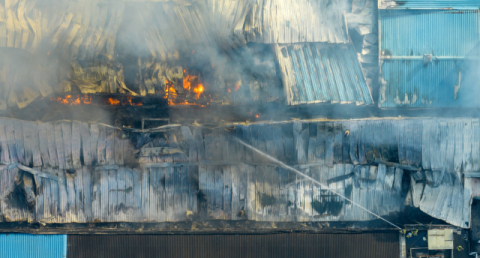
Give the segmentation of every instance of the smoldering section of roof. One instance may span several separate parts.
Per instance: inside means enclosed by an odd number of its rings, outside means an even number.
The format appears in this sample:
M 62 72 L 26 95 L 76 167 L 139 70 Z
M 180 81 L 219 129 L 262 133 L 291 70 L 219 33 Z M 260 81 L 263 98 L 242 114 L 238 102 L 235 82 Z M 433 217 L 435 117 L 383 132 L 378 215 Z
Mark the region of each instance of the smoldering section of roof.
M 35 54 L 40 46 L 43 51 L 57 50 L 65 59 L 90 59 L 104 52 L 109 58 L 113 57 L 117 32 L 133 26 L 133 30 L 141 34 L 140 38 L 126 40 L 133 41 L 143 41 L 152 54 L 164 60 L 171 59 L 178 47 L 187 44 L 203 44 L 209 46 L 214 42 L 223 50 L 235 49 L 249 42 L 272 44 L 277 43 L 288 44 L 302 42 L 316 42 L 347 43 L 348 39 L 343 12 L 345 7 L 332 5 L 330 1 L 282 0 L 235 1 L 227 0 L 191 1 L 124 1 L 120 2 L 98 1 L 75 2 L 67 1 L 54 2 L 46 1 L 41 3 L 34 0 L 30 0 L 8 5 L 0 4 L 0 46 L 20 48 Z M 123 21 L 124 14 L 128 17 L 128 21 Z M 9 19 L 6 14 L 13 14 Z M 128 12 L 124 13 L 126 7 Z
M 480 94 L 478 84 L 480 78 L 477 71 L 480 65 L 479 42 L 479 9 L 473 10 L 380 10 L 380 18 L 381 36 L 380 40 L 381 56 L 381 81 L 379 99 L 379 106 L 387 108 L 394 107 L 479 107 L 480 103 L 476 96 Z
M 289 44 L 303 42 L 318 42 L 341 43 L 349 42 L 343 12 L 347 11 L 347 5 L 346 1 L 308 0 L 256 0 L 252 5 L 245 22 L 245 32 L 248 41 L 253 41 L 258 43 L 273 44 Z M 218 3 L 229 2 L 229 0 L 216 0 Z
M 381 215 L 387 215 L 400 211 L 405 204 L 419 207 L 426 213 L 460 227 L 469 227 L 471 191 L 458 177 L 454 178 L 455 173 L 480 171 L 479 119 L 431 119 L 393 120 L 387 119 L 352 121 L 304 122 L 242 125 L 215 129 L 181 126 L 170 128 L 162 135 L 152 138 L 136 138 L 117 129 L 103 125 L 63 121 L 56 123 L 36 123 L 0 118 L 0 136 L 2 169 L 0 174 L 1 190 L 1 212 L 5 221 L 40 221 L 44 223 L 53 223 L 142 221 L 165 222 L 183 221 L 197 215 L 204 219 L 270 221 L 359 221 L 375 219 L 348 202 L 294 173 L 254 153 L 229 137 L 236 137 L 275 158 L 294 166 L 329 187 L 351 198 L 355 202 Z M 34 214 L 18 199 L 11 199 L 15 190 L 15 181 L 20 172 L 19 168 L 35 175 Z M 402 192 L 403 168 L 413 167 L 425 170 L 409 174 L 414 178 L 409 194 Z M 451 196 L 441 208 L 435 193 L 444 188 Z M 377 160 L 395 162 L 400 165 L 373 165 Z M 204 199 L 198 200 L 198 191 L 202 191 Z M 130 169 L 130 164 L 140 164 L 138 168 Z
M 352 44 L 304 43 L 306 44 L 280 45 L 275 47 L 275 53 L 279 64 L 282 80 L 286 94 L 287 100 L 290 105 L 320 103 L 324 102 L 339 103 L 373 104 L 372 98 L 355 51 Z
M 289 44 L 301 42 L 316 42 L 345 43 L 349 42 L 342 6 L 333 6 L 324 0 L 315 1 L 299 0 L 290 1 L 280 0 L 237 1 L 225 0 L 210 0 L 202 4 L 196 4 L 185 6 L 160 3 L 152 3 L 135 7 L 140 13 L 145 14 L 146 19 L 142 19 L 140 31 L 145 31 L 145 39 L 152 54 L 165 58 L 165 52 L 176 48 L 175 42 L 181 44 L 185 42 L 200 43 L 210 46 L 212 41 L 221 49 L 227 52 L 252 42 L 268 44 Z M 158 10 L 154 14 L 151 10 Z
M 6 47 L 23 49 L 32 53 L 38 53 L 45 54 L 53 49 L 66 59 L 89 59 L 103 53 L 111 58 L 114 53 L 116 35 L 123 18 L 124 8 L 122 4 L 101 7 L 98 3 L 91 1 L 74 2 L 70 1 L 57 1 L 53 2 L 29 0 L 27 1 L 13 1 L 8 4 L 0 4 L 0 47 Z

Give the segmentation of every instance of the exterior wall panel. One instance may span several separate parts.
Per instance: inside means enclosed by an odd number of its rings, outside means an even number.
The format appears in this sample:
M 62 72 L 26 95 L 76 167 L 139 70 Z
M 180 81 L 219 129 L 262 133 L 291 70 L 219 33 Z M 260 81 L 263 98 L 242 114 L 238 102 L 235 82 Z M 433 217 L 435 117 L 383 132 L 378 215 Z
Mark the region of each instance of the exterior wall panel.
M 38 235 L 16 234 L 2 234 L 0 237 L 0 257 L 5 258 L 60 258 L 66 257 L 67 253 L 67 235 Z
M 94 235 L 71 235 L 68 239 L 68 258 L 79 258 L 102 257 L 106 258 L 141 257 L 147 258 L 152 257 L 183 257 L 209 257 L 252 258 L 259 257 L 264 258 L 301 257 L 374 258 L 392 258 L 399 257 L 399 242 L 398 232 L 386 232 L 384 233 L 352 234 L 286 234 L 264 235 L 112 235 L 108 236 Z
M 380 53 L 381 82 L 379 98 L 379 107 L 476 107 L 480 105 L 479 99 L 474 97 L 480 93 L 478 82 L 480 78 L 478 71 L 480 67 L 479 42 L 479 10 L 463 10 L 459 11 L 445 10 L 380 10 L 380 17 Z M 424 55 L 431 55 L 431 61 L 427 62 Z

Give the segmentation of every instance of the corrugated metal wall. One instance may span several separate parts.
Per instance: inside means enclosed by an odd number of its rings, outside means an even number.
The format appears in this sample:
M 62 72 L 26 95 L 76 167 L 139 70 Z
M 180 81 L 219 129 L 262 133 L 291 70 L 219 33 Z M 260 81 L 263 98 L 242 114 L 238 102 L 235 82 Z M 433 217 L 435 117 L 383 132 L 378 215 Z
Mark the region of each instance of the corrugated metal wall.
M 407 0 L 409 1 L 401 0 L 397 0 L 393 1 L 384 0 L 380 2 L 386 2 L 386 4 L 379 5 L 384 8 L 407 9 L 417 8 L 422 9 L 429 8 L 427 9 L 444 8 L 454 8 L 458 9 L 460 8 L 465 9 L 463 8 L 480 7 L 480 0 Z M 388 3 L 392 2 L 394 3 Z
M 381 74 L 383 81 L 380 91 L 379 102 L 379 107 L 397 107 L 401 106 L 416 107 L 478 107 L 480 103 L 477 97 L 480 92 L 478 85 L 478 71 L 480 66 L 478 61 L 479 27 L 479 10 L 471 10 L 454 11 L 448 10 L 380 10 L 380 17 L 381 34 L 380 38 L 381 56 Z M 432 55 L 432 62 L 424 63 L 423 57 L 425 53 Z
M 0 257 L 5 258 L 61 258 L 66 257 L 67 251 L 67 235 L 38 235 L 16 234 L 0 234 Z
M 388 51 L 394 56 L 417 56 L 425 53 L 437 56 L 463 56 L 469 53 L 479 40 L 478 21 L 479 15 L 478 10 L 465 10 L 461 11 L 441 10 L 385 10 L 380 12 L 381 16 L 381 51 Z
M 391 233 L 343 234 L 286 234 L 264 235 L 128 235 L 112 235 L 108 236 L 94 235 L 71 235 L 68 239 L 68 258 L 110 257 L 114 258 L 133 257 L 207 257 L 252 258 L 256 257 L 263 258 L 273 257 L 277 258 L 286 257 L 324 257 L 349 258 L 353 257 L 360 258 L 392 258 L 399 257 L 398 232 Z

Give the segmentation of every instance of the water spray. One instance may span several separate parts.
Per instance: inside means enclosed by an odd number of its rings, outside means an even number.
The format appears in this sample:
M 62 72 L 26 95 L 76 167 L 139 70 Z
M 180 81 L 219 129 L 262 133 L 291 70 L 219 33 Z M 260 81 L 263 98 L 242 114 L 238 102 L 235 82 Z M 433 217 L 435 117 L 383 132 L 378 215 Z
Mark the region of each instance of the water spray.
M 354 205 L 358 207 L 372 215 L 384 221 L 398 229 L 402 229 L 400 227 L 372 212 L 360 205 L 354 202 L 348 198 L 339 193 L 318 181 L 311 177 L 288 165 L 267 154 L 248 144 L 239 139 L 234 137 L 235 140 L 241 144 L 255 152 L 265 158 L 275 163 L 281 167 L 288 170 L 292 171 L 310 180 L 323 188 L 340 197 L 350 202 Z

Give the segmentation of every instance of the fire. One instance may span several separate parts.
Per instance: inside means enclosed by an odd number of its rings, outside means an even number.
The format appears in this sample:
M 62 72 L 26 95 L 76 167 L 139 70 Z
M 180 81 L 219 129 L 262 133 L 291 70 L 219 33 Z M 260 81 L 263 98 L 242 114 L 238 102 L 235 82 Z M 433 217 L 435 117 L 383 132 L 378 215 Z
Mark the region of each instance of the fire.
M 235 84 L 234 89 L 236 91 L 238 91 L 241 85 L 241 81 L 239 81 Z
M 203 84 L 199 83 L 201 84 L 199 84 L 195 87 L 193 91 L 194 91 L 195 94 L 196 92 L 196 99 L 199 99 L 200 95 L 204 92 L 204 88 Z
M 62 104 L 69 105 L 70 105 L 91 104 L 92 100 L 91 96 L 86 95 L 82 96 L 78 95 L 74 97 L 71 96 L 73 95 L 67 95 L 62 98 L 63 97 L 53 97 L 52 96 L 51 101 L 56 101 Z
M 183 88 L 188 91 L 190 91 L 192 83 L 193 82 L 198 81 L 198 76 L 189 75 L 185 75 L 183 79 Z
M 231 91 L 228 87 L 227 89 L 230 94 L 231 92 Z
M 90 104 L 92 103 L 92 99 L 91 96 L 86 95 L 80 98 L 80 100 L 85 104 Z
M 168 100 L 168 105 L 192 105 L 203 106 L 192 102 L 188 100 L 182 100 L 185 98 L 190 98 L 192 92 L 195 94 L 195 99 L 199 99 L 202 94 L 205 90 L 205 87 L 203 83 L 202 84 L 198 75 L 190 75 L 185 73 L 187 73 L 186 69 L 183 69 L 184 75 L 182 82 L 183 92 L 180 87 L 180 90 L 175 89 L 175 83 L 166 79 L 165 82 L 166 87 L 165 88 L 165 93 L 164 98 Z
M 193 88 L 193 92 L 196 94 L 195 98 L 198 99 L 199 99 L 200 95 L 204 92 L 204 87 L 202 83 L 200 83 L 200 81 L 199 76 L 191 75 L 184 75 L 183 82 L 183 88 L 188 91 L 189 91 L 192 89 L 192 85 L 198 85 Z M 184 72 L 185 74 L 185 69 Z
M 50 98 L 51 101 L 55 101 L 66 105 L 78 105 L 83 104 L 87 105 L 92 104 L 92 95 L 78 95 L 74 96 L 70 95 L 65 95 L 67 96 L 59 97 L 54 97 Z M 120 105 L 141 106 L 144 104 L 140 102 L 134 102 L 132 96 L 127 96 L 125 97 L 119 97 L 119 99 L 117 99 L 113 97 L 109 97 L 109 98 L 105 100 L 104 104 L 115 105 Z M 121 102 L 120 98 L 124 100 L 121 104 Z
M 112 98 L 108 98 L 107 103 L 111 105 L 120 105 L 120 100 L 119 100 Z
M 174 99 L 176 98 L 177 94 L 177 93 L 174 87 L 173 88 L 173 83 L 168 80 L 165 80 L 166 87 L 165 90 L 165 94 L 164 98 L 167 99 L 168 99 L 168 104 L 170 105 L 174 105 Z
M 138 102 L 139 103 L 134 103 L 132 102 L 132 98 L 130 95 L 128 98 L 127 96 L 127 101 L 129 105 L 134 106 L 142 106 L 143 104 L 144 103 Z
M 248 113 L 253 116 L 255 116 L 255 118 L 259 118 L 261 114 L 262 113 L 260 113 L 253 115 L 253 113 L 254 112 L 250 111 Z

